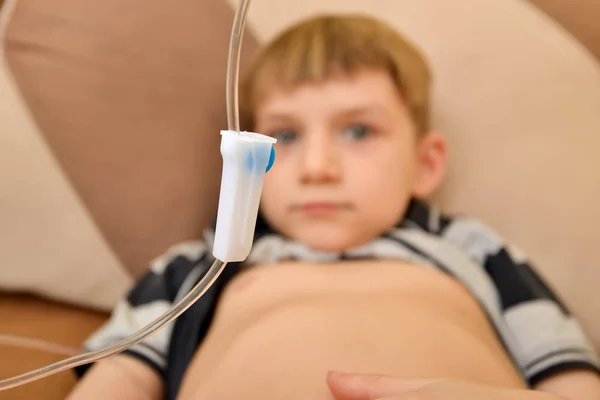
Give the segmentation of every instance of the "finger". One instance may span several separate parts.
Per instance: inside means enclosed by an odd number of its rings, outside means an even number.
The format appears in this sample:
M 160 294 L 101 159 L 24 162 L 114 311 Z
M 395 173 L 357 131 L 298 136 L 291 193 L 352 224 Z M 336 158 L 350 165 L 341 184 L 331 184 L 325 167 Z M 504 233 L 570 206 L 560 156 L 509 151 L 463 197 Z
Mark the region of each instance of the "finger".
M 420 391 L 418 390 L 416 391 L 410 391 L 400 394 L 382 397 L 378 397 L 371 400 L 441 400 L 438 398 L 423 397 Z M 447 400 L 445 397 L 440 399 L 443 400 Z M 490 400 L 489 398 L 484 400 Z M 450 400 L 455 400 L 454 398 Z M 459 399 L 462 400 L 464 399 Z M 479 400 L 481 399 L 476 399 Z
M 420 389 L 437 381 L 429 379 L 403 379 L 374 374 L 349 374 L 338 372 L 330 372 L 327 377 L 327 383 L 333 395 L 336 400 L 373 400 L 396 395 Z

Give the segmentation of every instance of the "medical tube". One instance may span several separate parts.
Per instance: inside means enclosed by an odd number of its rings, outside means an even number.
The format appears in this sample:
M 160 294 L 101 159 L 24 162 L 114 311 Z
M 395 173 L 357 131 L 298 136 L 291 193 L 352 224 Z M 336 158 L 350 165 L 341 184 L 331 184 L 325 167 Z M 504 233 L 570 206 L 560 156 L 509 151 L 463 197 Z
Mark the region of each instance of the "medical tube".
M 80 354 L 44 367 L 13 377 L 0 381 L 0 391 L 12 388 L 82 365 L 90 363 L 115 355 L 140 342 L 174 320 L 196 302 L 212 285 L 223 271 L 227 263 L 216 258 L 209 270 L 196 286 L 168 311 L 154 321 L 130 336 L 104 349 Z M 236 12 L 231 35 L 228 61 L 226 87 L 226 104 L 228 119 L 228 130 L 239 133 L 238 85 L 239 79 L 239 61 L 243 32 L 250 0 L 241 0 L 240 6 Z M 31 342 L 25 345 L 26 339 L 22 339 L 19 344 L 35 348 L 37 343 Z
M 238 92 L 239 84 L 239 68 L 240 62 L 239 60 L 241 51 L 244 28 L 248 9 L 251 0 L 241 0 L 241 3 L 235 15 L 230 42 L 229 51 L 229 55 L 227 71 L 226 94 L 226 102 L 228 130 L 238 132 L 240 131 L 239 116 L 239 96 Z
M 210 287 L 216 280 L 226 265 L 226 263 L 216 259 L 208 272 L 194 288 L 168 311 L 151 323 L 128 337 L 107 348 L 78 355 L 32 371 L 11 378 L 5 379 L 0 381 L 0 390 L 4 390 L 19 386 L 54 374 L 69 369 L 115 355 L 140 342 L 160 329 L 165 325 L 171 322 L 197 301 Z
M 81 349 L 46 341 L 6 334 L 0 334 L 0 346 L 18 347 L 60 355 L 67 356 L 73 356 L 81 354 Z

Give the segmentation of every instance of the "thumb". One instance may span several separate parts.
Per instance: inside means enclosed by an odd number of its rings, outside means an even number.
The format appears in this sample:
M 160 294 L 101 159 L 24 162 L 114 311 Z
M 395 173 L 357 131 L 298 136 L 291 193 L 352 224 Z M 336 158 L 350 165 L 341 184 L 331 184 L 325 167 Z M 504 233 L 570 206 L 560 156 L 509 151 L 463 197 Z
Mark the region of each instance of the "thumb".
M 385 397 L 397 395 L 417 390 L 437 381 L 432 379 L 404 379 L 375 374 L 349 374 L 338 372 L 329 372 L 327 376 L 327 382 L 331 392 L 336 400 L 373 400 Z

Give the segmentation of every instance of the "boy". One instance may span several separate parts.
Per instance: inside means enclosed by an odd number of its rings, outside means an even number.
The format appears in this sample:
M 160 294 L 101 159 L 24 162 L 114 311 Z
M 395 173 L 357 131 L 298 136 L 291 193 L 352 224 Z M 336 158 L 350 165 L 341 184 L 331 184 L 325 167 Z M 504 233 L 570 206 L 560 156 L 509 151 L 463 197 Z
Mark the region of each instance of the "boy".
M 291 27 L 267 46 L 250 71 L 242 90 L 242 128 L 277 137 L 277 161 L 266 176 L 253 249 L 244 265 L 229 264 L 218 282 L 176 322 L 112 360 L 101 361 L 88 372 L 70 399 L 116 398 L 139 399 L 332 399 L 324 378 L 328 369 L 384 374 L 408 378 L 453 378 L 499 387 L 519 389 L 534 388 L 574 399 L 600 397 L 597 358 L 574 319 L 530 267 L 490 230 L 473 220 L 446 216 L 422 202 L 437 188 L 445 171 L 446 143 L 428 124 L 430 73 L 419 51 L 385 24 L 364 16 L 316 17 Z M 158 260 L 114 312 L 110 322 L 86 343 L 89 349 L 102 348 L 134 332 L 167 310 L 201 278 L 212 262 L 210 232 L 203 243 L 180 244 Z

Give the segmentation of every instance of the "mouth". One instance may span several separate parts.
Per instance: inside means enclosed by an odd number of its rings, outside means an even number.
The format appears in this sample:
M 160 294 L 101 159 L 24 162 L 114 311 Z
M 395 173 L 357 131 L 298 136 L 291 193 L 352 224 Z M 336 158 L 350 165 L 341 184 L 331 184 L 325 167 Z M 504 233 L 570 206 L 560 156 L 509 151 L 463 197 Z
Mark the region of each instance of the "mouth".
M 313 216 L 321 216 L 328 215 L 347 210 L 351 209 L 351 205 L 347 203 L 332 202 L 324 201 L 316 201 L 312 202 L 308 202 L 300 204 L 294 207 L 295 210 Z

